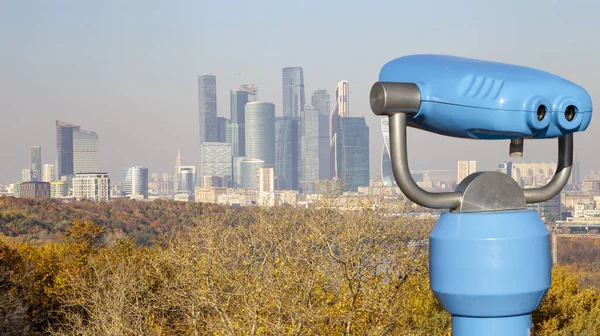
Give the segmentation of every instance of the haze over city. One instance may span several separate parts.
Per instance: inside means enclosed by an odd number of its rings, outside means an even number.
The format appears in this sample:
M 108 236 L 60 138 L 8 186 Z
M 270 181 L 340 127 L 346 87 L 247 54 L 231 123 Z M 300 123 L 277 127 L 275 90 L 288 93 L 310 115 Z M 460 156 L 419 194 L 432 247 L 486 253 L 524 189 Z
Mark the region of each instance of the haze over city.
M 350 89 L 350 117 L 365 116 L 370 130 L 370 174 L 375 175 L 380 167 L 382 140 L 379 119 L 369 110 L 368 95 L 382 65 L 397 57 L 418 53 L 441 53 L 525 65 L 551 72 L 583 85 L 596 102 L 600 86 L 596 81 L 600 48 L 595 33 L 600 27 L 595 17 L 600 5 L 590 1 L 553 2 L 533 1 L 526 2 L 508 1 L 498 4 L 471 1 L 437 2 L 342 1 L 260 2 L 226 1 L 179 2 L 111 1 L 99 3 L 71 1 L 56 2 L 14 1 L 0 3 L 0 111 L 3 128 L 0 134 L 0 185 L 19 180 L 21 169 L 28 166 L 28 146 L 41 145 L 43 163 L 54 163 L 56 147 L 55 120 L 64 120 L 98 133 L 100 148 L 100 168 L 118 179 L 122 167 L 144 165 L 152 172 L 172 172 L 180 148 L 184 164 L 199 165 L 197 76 L 209 72 L 217 77 L 218 116 L 229 116 L 229 91 L 240 82 L 253 82 L 259 86 L 259 100 L 274 102 L 276 116 L 282 115 L 281 70 L 287 66 L 302 66 L 307 99 L 314 89 L 326 89 L 333 95 L 338 81 L 348 80 Z M 409 141 L 416 150 L 409 151 L 412 169 L 456 169 L 456 160 L 477 160 L 481 169 L 493 169 L 499 161 L 508 159 L 508 141 L 482 142 L 452 139 L 412 130 Z M 593 121 L 588 131 L 575 135 L 575 147 L 582 175 L 600 166 L 600 156 L 595 154 L 598 141 L 597 127 Z M 555 161 L 555 140 L 526 142 L 524 161 Z M 468 144 L 468 152 L 460 147 Z

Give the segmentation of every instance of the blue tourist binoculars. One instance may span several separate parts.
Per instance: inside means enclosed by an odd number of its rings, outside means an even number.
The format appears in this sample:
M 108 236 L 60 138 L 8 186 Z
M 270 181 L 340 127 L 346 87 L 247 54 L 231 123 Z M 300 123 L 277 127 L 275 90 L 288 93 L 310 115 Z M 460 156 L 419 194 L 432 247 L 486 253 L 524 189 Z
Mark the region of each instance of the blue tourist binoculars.
M 533 335 L 531 314 L 539 305 L 550 286 L 551 274 L 550 241 L 549 231 L 537 213 L 527 209 L 527 204 L 547 201 L 559 194 L 569 179 L 573 158 L 573 133 L 586 130 L 591 120 L 593 104 L 588 93 L 581 86 L 549 73 L 521 66 L 442 55 L 412 55 L 396 59 L 383 66 L 377 83 L 373 85 L 370 96 L 371 108 L 376 115 L 389 117 L 390 151 L 393 174 L 399 187 L 408 199 L 425 207 L 451 210 L 442 214 L 430 234 L 429 250 L 430 286 L 443 308 L 452 314 L 452 334 L 459 336 Z M 451 137 L 490 140 L 510 140 L 509 152 L 511 156 L 522 156 L 524 141 L 528 139 L 558 138 L 558 159 L 556 172 L 550 182 L 542 187 L 523 189 L 508 175 L 492 171 L 475 173 L 462 180 L 454 192 L 432 193 L 422 189 L 413 181 L 408 164 L 407 126 Z

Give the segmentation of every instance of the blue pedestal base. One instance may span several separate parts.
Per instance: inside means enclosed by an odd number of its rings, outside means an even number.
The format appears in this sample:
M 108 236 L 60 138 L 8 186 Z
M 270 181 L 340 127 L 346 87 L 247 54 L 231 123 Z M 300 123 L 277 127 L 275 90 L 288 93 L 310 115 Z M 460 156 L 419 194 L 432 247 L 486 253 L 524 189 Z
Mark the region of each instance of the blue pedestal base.
M 526 314 L 524 315 L 508 317 L 486 318 L 479 318 L 456 316 L 452 316 L 452 336 L 529 336 L 533 335 L 533 331 L 531 314 Z

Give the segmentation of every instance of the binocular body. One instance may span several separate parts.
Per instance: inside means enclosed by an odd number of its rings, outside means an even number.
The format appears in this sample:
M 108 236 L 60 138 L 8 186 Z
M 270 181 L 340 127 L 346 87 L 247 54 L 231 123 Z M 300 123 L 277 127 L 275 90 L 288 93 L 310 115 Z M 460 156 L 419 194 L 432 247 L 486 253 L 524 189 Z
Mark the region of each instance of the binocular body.
M 384 65 L 380 72 L 379 81 L 388 97 L 393 97 L 395 85 L 402 83 L 412 83 L 418 88 L 419 100 L 417 107 L 415 101 L 411 103 L 415 112 L 407 118 L 407 125 L 413 127 L 447 136 L 489 140 L 500 139 L 555 138 L 571 133 L 585 130 L 591 121 L 592 101 L 587 91 L 578 85 L 553 74 L 522 66 L 443 55 L 410 55 L 393 60 Z M 377 114 L 387 114 L 401 111 L 388 102 L 382 111 L 373 110 Z

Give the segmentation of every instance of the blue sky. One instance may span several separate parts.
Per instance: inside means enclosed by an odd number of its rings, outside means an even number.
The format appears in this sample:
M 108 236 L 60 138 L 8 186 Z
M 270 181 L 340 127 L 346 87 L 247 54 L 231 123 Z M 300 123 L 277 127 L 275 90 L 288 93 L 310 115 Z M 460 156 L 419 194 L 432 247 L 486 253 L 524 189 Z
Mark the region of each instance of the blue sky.
M 199 164 L 198 131 L 197 74 L 210 73 L 217 75 L 219 116 L 229 116 L 228 90 L 235 87 L 238 80 L 256 82 L 259 87 L 259 99 L 276 103 L 276 113 L 281 114 L 281 67 L 298 65 L 304 68 L 307 98 L 316 88 L 327 88 L 332 94 L 339 80 L 350 81 L 350 116 L 366 116 L 371 132 L 371 172 L 377 171 L 382 142 L 378 118 L 372 115 L 368 103 L 368 92 L 382 65 L 394 58 L 413 53 L 438 53 L 485 59 L 534 67 L 560 75 L 585 87 L 596 102 L 600 86 L 597 81 L 600 44 L 598 37 L 600 4 L 594 1 L 356 1 L 231 1 L 227 0 L 173 1 L 0 1 L 0 163 L 0 183 L 7 183 L 20 178 L 20 169 L 28 166 L 28 145 L 42 145 L 44 163 L 53 163 L 55 155 L 55 119 L 79 124 L 100 134 L 101 167 L 118 179 L 121 167 L 144 164 L 153 172 L 173 171 L 177 150 L 181 148 L 184 164 Z M 457 160 L 478 159 L 481 168 L 490 169 L 499 161 L 508 159 L 508 143 L 448 139 L 414 130 L 410 133 L 411 153 L 411 166 L 416 169 L 455 169 Z M 594 118 L 588 131 L 575 137 L 576 149 L 582 165 L 582 174 L 600 165 L 600 156 L 595 154 L 600 137 Z M 556 148 L 554 140 L 526 142 L 525 161 L 554 160 Z

